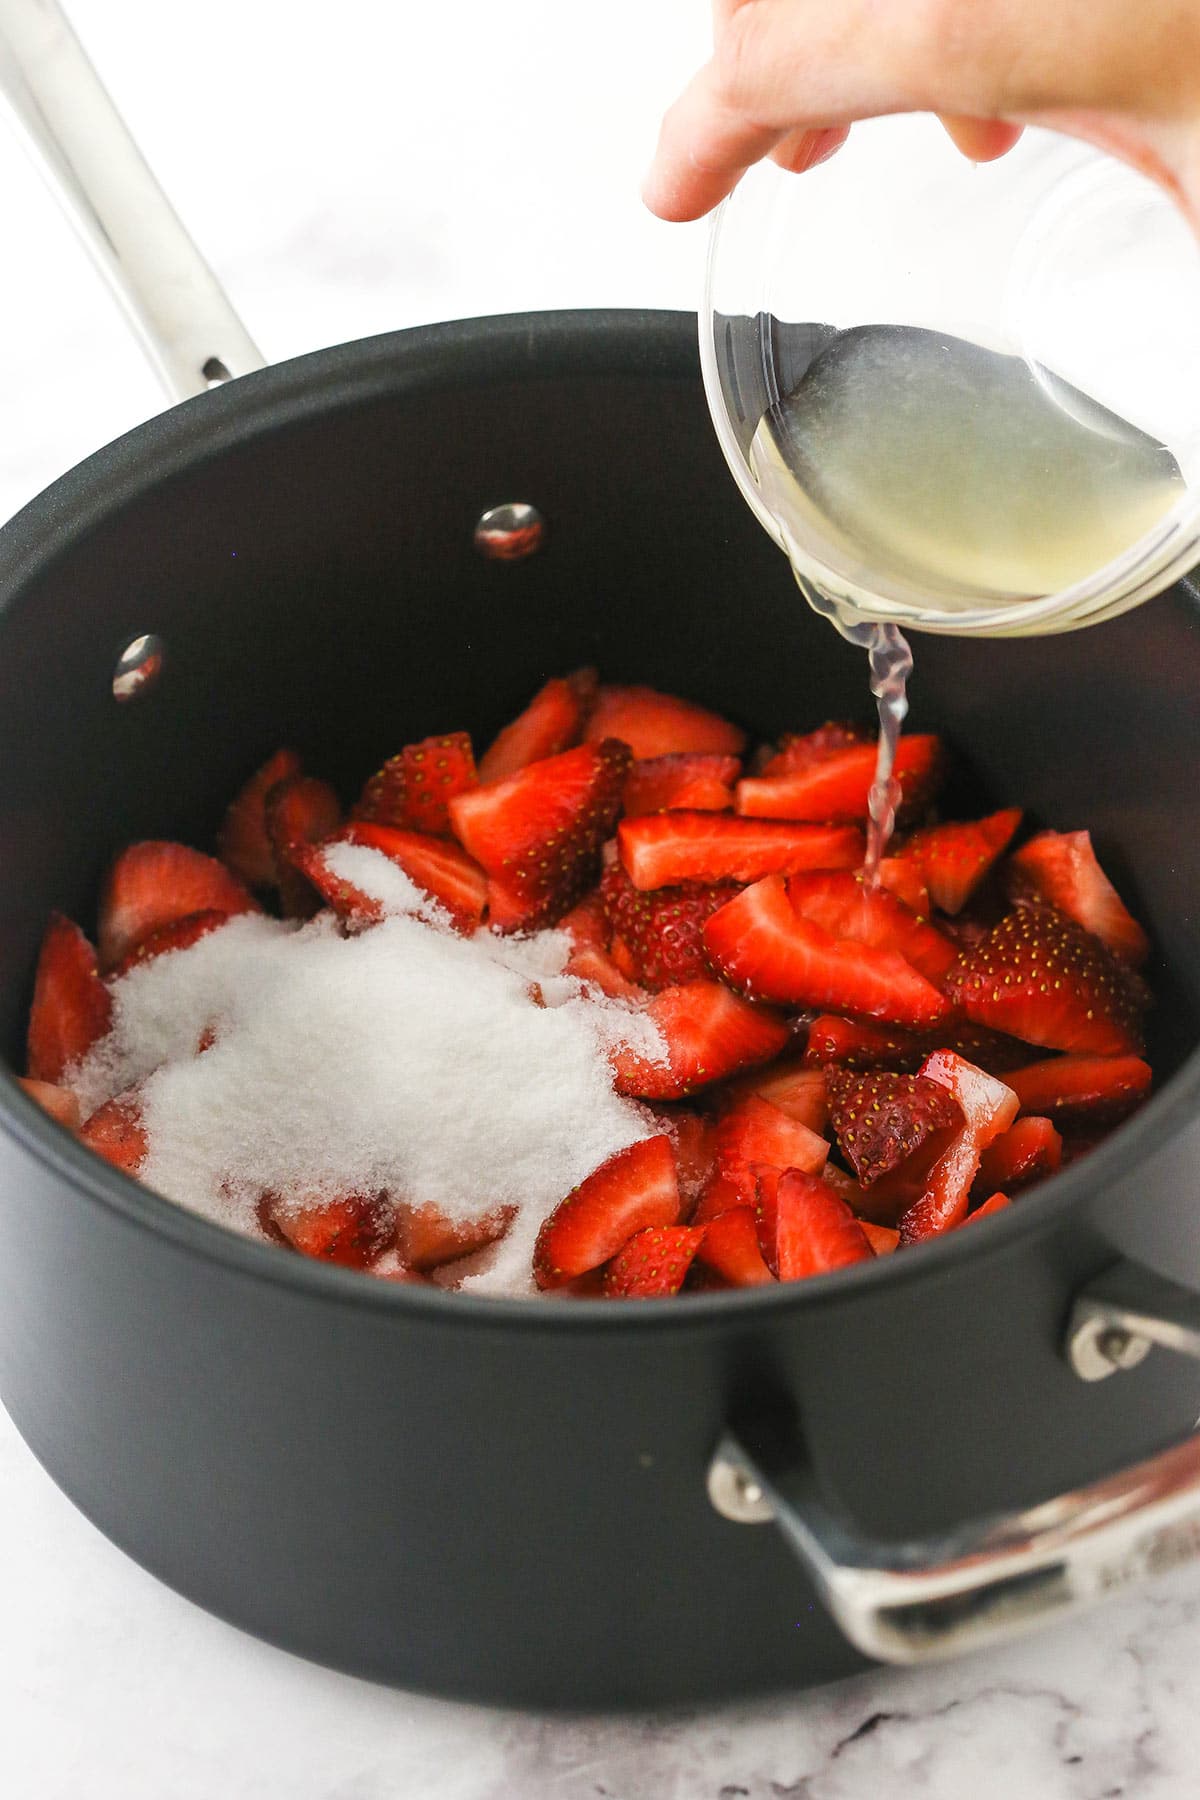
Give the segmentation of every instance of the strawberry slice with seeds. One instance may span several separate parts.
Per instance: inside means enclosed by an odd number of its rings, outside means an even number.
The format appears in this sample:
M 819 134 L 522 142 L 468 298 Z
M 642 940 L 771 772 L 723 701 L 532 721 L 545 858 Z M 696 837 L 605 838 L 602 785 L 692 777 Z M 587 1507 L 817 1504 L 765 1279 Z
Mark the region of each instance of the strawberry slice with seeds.
M 712 884 L 723 881 L 750 882 L 772 872 L 792 873 L 815 868 L 851 868 L 862 860 L 862 837 L 856 828 L 755 821 L 717 813 L 678 811 L 622 820 L 617 836 L 620 859 L 636 888 L 653 889 L 688 881 Z
M 780 739 L 777 752 L 765 758 L 757 773 L 770 777 L 796 773 L 826 758 L 833 752 L 874 742 L 875 734 L 867 727 L 851 722 L 828 721 L 816 730 L 805 734 L 786 734 Z
M 556 928 L 570 937 L 574 951 L 595 948 L 605 952 L 608 948 L 611 931 L 600 892 L 591 892 L 558 921 Z
M 137 1175 L 146 1160 L 149 1148 L 139 1096 L 134 1090 L 107 1102 L 90 1115 L 80 1131 L 80 1140 L 107 1162 L 131 1175 Z
M 706 1186 L 714 1171 L 713 1132 L 708 1122 L 697 1114 L 681 1108 L 668 1114 L 665 1109 L 656 1116 L 672 1141 L 681 1200 L 685 1208 L 691 1208 Z
M 877 748 L 871 743 L 830 750 L 789 773 L 746 778 L 737 784 L 735 800 L 736 812 L 749 817 L 834 823 L 864 820 L 868 817 L 868 800 L 875 773 Z M 910 814 L 924 808 L 936 791 L 941 776 L 942 752 L 939 740 L 933 735 L 918 734 L 900 739 L 892 773 L 902 789 L 900 812 Z
M 725 1114 L 715 1129 L 714 1150 L 717 1169 L 745 1206 L 755 1204 L 758 1179 L 763 1169 L 783 1170 L 794 1167 L 815 1174 L 824 1169 L 830 1147 L 825 1139 L 765 1100 L 751 1095 Z
M 996 1192 L 988 1200 L 968 1214 L 965 1223 L 970 1223 L 982 1218 L 990 1216 L 1009 1207 L 1011 1202 L 1007 1195 L 1002 1192 Z
M 955 1141 L 961 1128 L 950 1127 L 931 1133 L 919 1149 L 892 1171 L 881 1176 L 868 1188 L 855 1184 L 840 1191 L 859 1217 L 886 1227 L 896 1227 L 902 1217 L 923 1195 L 932 1170 Z M 837 1187 L 831 1168 L 827 1167 L 826 1178 Z
M 341 824 L 341 806 L 333 789 L 327 782 L 296 774 L 277 784 L 266 794 L 265 811 L 268 836 L 273 850 L 281 907 L 286 917 L 308 919 L 318 910 L 319 901 L 302 868 L 304 849 L 333 835 Z
M 439 836 L 451 836 L 448 811 L 449 799 L 478 785 L 471 740 L 466 732 L 430 737 L 403 748 L 369 779 L 353 811 L 353 818 Z
M 611 833 L 618 813 L 630 758 L 628 747 L 609 738 L 531 764 L 503 780 L 458 796 L 450 802 L 450 819 L 460 843 L 491 877 L 489 900 L 491 924 L 499 930 L 532 930 L 551 924 L 577 902 L 598 875 L 600 846 Z
M 1146 1001 L 1141 982 L 1095 938 L 1054 909 L 1037 903 L 1007 915 L 981 943 L 963 954 L 947 976 L 946 991 L 970 1020 L 1044 1047 L 1103 1056 L 1135 1052 L 1140 1046 L 1140 1019 Z
M 594 945 L 572 952 L 564 968 L 564 973 L 587 983 L 611 998 L 640 1002 L 648 998 L 648 989 L 626 977 L 611 956 Z
M 890 1254 L 899 1247 L 899 1230 L 860 1219 L 859 1223 L 866 1238 L 876 1256 Z
M 665 1298 L 677 1294 L 705 1236 L 704 1228 L 676 1225 L 648 1227 L 633 1235 L 610 1261 L 604 1277 L 604 1294 L 610 1298 Z
M 804 1007 L 850 1013 L 913 1029 L 930 1028 L 949 1016 L 951 1009 L 945 997 L 899 953 L 837 938 L 795 912 L 781 877 L 771 875 L 749 887 L 710 918 L 704 928 L 704 943 L 713 966 L 734 986 L 752 998 Z
M 918 1033 L 852 1021 L 836 1015 L 821 1015 L 810 1024 L 804 1062 L 809 1067 L 824 1067 L 830 1063 L 853 1069 L 889 1068 L 914 1074 L 933 1049 L 947 1048 L 995 1075 L 1027 1062 L 1030 1048 L 1013 1039 L 958 1020 L 933 1033 Z
M 262 910 L 243 884 L 219 861 L 181 844 L 154 840 L 132 844 L 118 856 L 108 874 L 99 908 L 99 942 L 101 967 L 112 968 L 137 944 L 160 928 L 203 911 L 217 911 L 229 916 Z
M 400 1261 L 408 1268 L 424 1272 L 483 1249 L 503 1236 L 515 1215 L 514 1207 L 498 1207 L 481 1218 L 454 1221 L 435 1205 L 399 1202 L 395 1204 L 396 1243 Z
M 146 936 L 123 956 L 112 972 L 114 980 L 163 954 L 188 948 L 205 936 L 228 922 L 228 915 L 220 911 L 208 909 L 165 924 Z
M 293 1249 L 308 1257 L 348 1267 L 364 1269 L 394 1241 L 396 1224 L 394 1211 L 386 1194 L 322 1196 L 283 1196 L 267 1191 L 259 1201 L 260 1224 L 271 1227 Z
M 504 780 L 530 764 L 560 754 L 576 746 L 582 738 L 584 726 L 595 699 L 597 679 L 594 669 L 584 668 L 568 676 L 549 680 L 520 715 L 499 733 L 479 763 L 479 782 L 489 784 Z
M 1015 835 L 1023 816 L 1020 808 L 1005 809 L 976 821 L 944 824 L 913 833 L 898 856 L 916 863 L 924 875 L 933 904 L 951 916 L 959 913 Z
M 734 1185 L 714 1169 L 704 1187 L 698 1201 L 692 1210 L 689 1222 L 698 1225 L 712 1220 L 729 1210 L 744 1205 L 742 1199 Z
M 878 868 L 880 885 L 893 894 L 913 911 L 922 921 L 928 921 L 931 908 L 931 897 L 921 868 L 915 861 L 898 854 L 881 858 Z
M 931 1170 L 920 1198 L 901 1216 L 900 1227 L 901 1243 L 909 1244 L 951 1229 L 963 1221 L 984 1149 L 1012 1123 L 1018 1108 L 1017 1096 L 1006 1085 L 950 1052 L 938 1051 L 926 1060 L 920 1075 L 946 1088 L 962 1110 L 964 1125 Z
M 634 1234 L 652 1226 L 675 1225 L 682 1209 L 670 1138 L 660 1135 L 634 1144 L 610 1157 L 561 1201 L 540 1228 L 533 1255 L 534 1280 L 541 1289 L 556 1287 L 609 1261 Z
M 755 1094 L 817 1133 L 824 1133 L 828 1112 L 828 1101 L 824 1069 L 809 1066 L 801 1059 L 790 1059 L 734 1079 L 725 1090 L 730 1102 L 736 1102 Z
M 711 973 L 701 934 L 706 920 L 738 892 L 737 884 L 727 882 L 712 886 L 690 883 L 643 892 L 633 885 L 619 861 L 603 871 L 599 890 L 611 930 L 619 936 L 632 958 L 638 983 L 653 991 L 708 977 Z
M 776 1196 L 776 1254 L 780 1281 L 797 1280 L 874 1258 L 874 1251 L 861 1225 L 848 1206 L 822 1178 L 797 1170 L 789 1170 L 779 1178 Z
M 634 762 L 625 786 L 623 810 L 626 817 L 680 809 L 715 811 L 732 810 L 734 801 L 733 787 L 742 772 L 738 757 L 696 753 L 674 753 Z
M 52 914 L 40 948 L 27 1034 L 27 1074 L 37 1081 L 57 1084 L 71 1065 L 79 1062 L 109 1030 L 113 999 L 98 973 L 96 951 L 80 928 L 59 912 Z
M 1025 1116 L 1018 1119 L 983 1151 L 973 1191 L 983 1197 L 1001 1189 L 1009 1192 L 1028 1185 L 1057 1170 L 1062 1162 L 1062 1137 L 1047 1117 Z
M 346 843 L 377 851 L 447 911 L 456 925 L 467 932 L 479 924 L 488 895 L 488 884 L 482 870 L 454 843 L 420 833 L 354 820 L 325 843 L 297 851 L 298 865 L 317 893 L 349 924 L 359 927 L 379 922 L 386 914 L 382 903 L 335 874 L 327 858 L 332 845 Z
M 959 948 L 884 888 L 869 889 L 859 874 L 844 870 L 792 875 L 787 884 L 788 898 L 797 913 L 838 938 L 897 952 L 936 986 L 959 956 Z
M 1105 943 L 1116 957 L 1138 968 L 1149 952 L 1149 940 L 1099 865 L 1088 831 L 1061 833 L 1046 831 L 1033 838 L 1010 858 L 1007 874 L 1009 895 L 1019 903 L 1034 898 L 1049 903 Z
M 739 756 L 745 745 L 745 734 L 731 723 L 695 703 L 642 686 L 605 686 L 600 687 L 586 732 L 587 742 L 598 742 L 612 737 L 628 745 L 635 760 L 642 761 L 670 754 L 692 752 Z
M 748 1206 L 734 1206 L 712 1219 L 706 1228 L 696 1254 L 701 1261 L 735 1287 L 746 1287 L 772 1283 L 775 1279 L 761 1254 L 752 1208 Z
M 677 1099 L 750 1065 L 769 1060 L 783 1048 L 789 1037 L 788 1027 L 776 1014 L 745 1002 L 717 981 L 697 981 L 662 990 L 644 1010 L 665 1043 L 665 1062 L 649 1059 L 625 1044 L 611 1054 L 617 1093 L 652 1100 Z
M 34 1078 L 18 1078 L 18 1084 L 31 1099 L 59 1123 L 71 1131 L 77 1132 L 82 1122 L 81 1110 L 77 1096 L 69 1088 Z
M 267 830 L 265 807 L 266 795 L 278 784 L 301 773 L 301 760 L 294 751 L 284 748 L 275 752 L 241 789 L 227 810 L 217 838 L 218 852 L 222 861 L 250 887 L 270 887 L 277 881 L 275 858 Z
M 830 1068 L 827 1077 L 832 1124 L 844 1154 L 864 1189 L 905 1162 L 936 1132 L 961 1129 L 965 1119 L 956 1100 L 944 1086 L 919 1076 L 883 1071 L 860 1073 Z
M 1013 1070 L 1006 1078 L 1020 1102 L 1022 1112 L 1049 1115 L 1063 1125 L 1115 1123 L 1133 1111 L 1147 1094 L 1153 1075 L 1149 1064 L 1134 1056 L 1092 1057 L 1068 1055 L 1041 1061 Z

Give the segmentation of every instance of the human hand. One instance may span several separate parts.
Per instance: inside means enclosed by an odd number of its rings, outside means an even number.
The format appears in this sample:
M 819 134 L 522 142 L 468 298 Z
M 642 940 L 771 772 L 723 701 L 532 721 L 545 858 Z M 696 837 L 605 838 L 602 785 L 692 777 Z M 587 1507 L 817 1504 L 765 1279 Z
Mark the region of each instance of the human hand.
M 1013 146 L 1023 124 L 1044 125 L 1092 142 L 1161 182 L 1200 228 L 1200 0 L 989 0 L 715 0 L 714 53 L 664 119 L 644 194 L 649 209 L 669 221 L 699 218 L 728 194 L 748 167 L 767 156 L 797 173 L 824 160 L 842 145 L 854 120 L 923 110 L 938 113 L 960 149 L 975 161 L 991 160 Z

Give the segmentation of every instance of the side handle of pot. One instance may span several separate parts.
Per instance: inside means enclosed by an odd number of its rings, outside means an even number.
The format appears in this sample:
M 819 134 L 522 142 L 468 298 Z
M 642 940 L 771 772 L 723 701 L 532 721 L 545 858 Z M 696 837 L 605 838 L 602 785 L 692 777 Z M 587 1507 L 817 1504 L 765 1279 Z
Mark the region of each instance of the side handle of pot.
M 183 399 L 264 365 L 262 357 L 148 167 L 56 0 L 0 0 L 0 93 L 35 160 L 130 319 L 161 381 L 172 399 Z
M 811 1479 L 796 1492 L 794 1437 L 761 1425 L 725 1434 L 707 1474 L 710 1500 L 722 1515 L 741 1524 L 775 1522 L 810 1574 L 830 1611 L 852 1643 L 870 1657 L 898 1665 L 931 1661 L 1012 1637 L 1200 1555 L 1200 1435 L 1192 1436 L 1144 1462 L 1021 1511 L 970 1522 L 940 1537 L 914 1542 L 883 1542 L 862 1534 L 827 1509 Z M 1096 1380 L 1139 1362 L 1153 1343 L 1200 1359 L 1200 1296 L 1133 1264 L 1118 1264 L 1076 1298 L 1063 1349 L 1080 1379 Z

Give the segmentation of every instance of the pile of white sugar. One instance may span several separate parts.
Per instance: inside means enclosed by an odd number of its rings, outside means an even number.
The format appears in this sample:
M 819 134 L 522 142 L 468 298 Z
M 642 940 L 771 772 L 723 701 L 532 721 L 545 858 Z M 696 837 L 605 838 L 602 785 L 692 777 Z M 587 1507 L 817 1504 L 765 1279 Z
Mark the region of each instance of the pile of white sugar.
M 113 1028 L 71 1077 L 86 1114 L 114 1094 L 139 1087 L 149 1150 L 140 1178 L 162 1195 L 236 1229 L 256 1233 L 255 1205 L 262 1192 L 312 1196 L 386 1191 L 396 1200 L 437 1206 L 454 1222 L 479 1218 L 504 1205 L 518 1210 L 504 1242 L 463 1283 L 477 1292 L 532 1294 L 531 1252 L 539 1227 L 560 1199 L 606 1158 L 659 1129 L 645 1109 L 614 1094 L 607 1052 L 620 1042 L 655 1060 L 664 1054 L 658 1031 L 645 1015 L 562 972 L 572 945 L 560 931 L 506 939 L 485 931 L 464 938 L 400 870 L 374 849 L 342 844 L 327 854 L 338 876 L 381 902 L 384 922 L 347 937 L 327 915 L 302 928 L 256 915 L 238 916 L 190 947 L 154 958 L 116 982 Z M 206 1033 L 212 1046 L 195 1054 Z

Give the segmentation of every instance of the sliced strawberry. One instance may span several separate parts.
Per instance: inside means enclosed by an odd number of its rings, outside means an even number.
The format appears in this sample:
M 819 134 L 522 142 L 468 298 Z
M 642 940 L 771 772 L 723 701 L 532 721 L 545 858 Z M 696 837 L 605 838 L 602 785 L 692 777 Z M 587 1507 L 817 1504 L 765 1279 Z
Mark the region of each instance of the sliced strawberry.
M 703 936 L 710 961 L 731 984 L 750 997 L 803 1007 L 836 1010 L 914 1029 L 932 1027 L 948 1016 L 951 1009 L 944 996 L 898 953 L 838 938 L 797 914 L 780 876 L 769 876 L 750 887 L 707 920 Z
M 965 1223 L 969 1223 L 982 1218 L 992 1215 L 1009 1207 L 1012 1201 L 1002 1192 L 995 1192 L 988 1200 L 968 1214 Z
M 834 749 L 788 773 L 747 778 L 737 784 L 735 802 L 737 813 L 755 818 L 832 822 L 864 821 L 868 815 L 868 797 L 875 776 L 876 748 L 872 743 Z M 936 790 L 941 774 L 942 754 L 940 742 L 935 736 L 920 734 L 903 737 L 897 748 L 893 774 L 902 789 L 901 811 L 910 813 L 924 807 Z
M 604 951 L 608 948 L 611 931 L 600 893 L 592 891 L 558 921 L 556 928 L 570 937 L 574 951 L 594 948 Z
M 883 1071 L 859 1073 L 831 1068 L 827 1073 L 831 1120 L 843 1153 L 864 1189 L 914 1155 L 934 1132 L 960 1129 L 964 1121 L 958 1102 L 944 1086 L 919 1076 Z
M 663 1298 L 677 1294 L 705 1236 L 705 1229 L 676 1225 L 648 1227 L 634 1234 L 611 1260 L 605 1273 L 604 1294 L 611 1298 Z
M 1149 939 L 1124 904 L 1098 862 L 1088 832 L 1060 833 L 1049 831 L 1038 834 L 1013 855 L 1007 868 L 1009 893 L 1020 903 L 1031 898 L 1046 901 L 1098 938 L 1122 961 L 1140 967 L 1149 952 Z
M 895 1251 L 899 1244 L 899 1230 L 874 1223 L 860 1218 L 859 1223 L 863 1232 L 876 1256 L 889 1254 Z
M 228 808 L 217 838 L 218 853 L 222 861 L 250 887 L 269 887 L 276 883 L 276 864 L 266 825 L 265 802 L 268 792 L 278 784 L 301 773 L 300 757 L 291 749 L 279 749 L 245 784 Z
M 585 723 L 595 697 L 597 680 L 593 669 L 582 669 L 565 678 L 553 678 L 540 689 L 523 713 L 501 730 L 479 763 L 479 782 L 486 784 L 502 781 L 533 762 L 556 756 L 580 743 Z
M 165 953 L 188 948 L 205 936 L 227 923 L 228 915 L 224 912 L 208 909 L 168 923 L 151 932 L 124 955 L 113 970 L 113 977 L 117 978 Z
M 695 753 L 675 753 L 634 762 L 626 782 L 623 809 L 627 817 L 674 809 L 715 811 L 732 810 L 734 801 L 733 787 L 742 772 L 738 757 Z
M 614 960 L 604 951 L 594 946 L 589 946 L 571 953 L 563 972 L 598 988 L 610 998 L 639 1001 L 647 997 L 647 988 L 626 978 Z
M 144 1127 L 140 1100 L 136 1092 L 131 1091 L 107 1102 L 88 1118 L 80 1132 L 81 1141 L 106 1161 L 131 1175 L 136 1175 L 145 1161 L 149 1148 L 147 1135 Z
M 898 854 L 881 858 L 878 868 L 880 884 L 905 904 L 921 919 L 927 921 L 931 910 L 931 897 L 921 868 L 917 862 Z
M 832 1063 L 855 1069 L 890 1068 L 913 1074 L 935 1048 L 948 1048 L 991 1073 L 1001 1073 L 1028 1060 L 1029 1047 L 1017 1041 L 958 1020 L 930 1033 L 917 1033 L 851 1021 L 835 1015 L 821 1015 L 810 1024 L 804 1062 L 811 1067 L 823 1067 Z
M 1011 1124 L 1019 1107 L 1016 1095 L 1006 1085 L 948 1051 L 935 1052 L 922 1067 L 921 1076 L 945 1087 L 958 1103 L 966 1123 L 931 1170 L 920 1199 L 907 1209 L 900 1221 L 901 1242 L 908 1244 L 945 1231 L 963 1222 L 983 1150 Z
M 681 1201 L 686 1209 L 691 1209 L 714 1173 L 714 1147 L 712 1126 L 697 1114 L 681 1108 L 667 1116 L 665 1112 L 658 1115 L 672 1142 Z
M 310 1196 L 283 1197 L 268 1191 L 259 1202 L 260 1223 L 268 1223 L 295 1251 L 312 1258 L 359 1269 L 367 1267 L 394 1240 L 396 1221 L 392 1205 L 384 1193 L 369 1195 L 348 1194 L 329 1198 Z
M 454 843 L 422 834 L 354 820 L 326 843 L 297 851 L 297 863 L 317 893 L 347 922 L 359 926 L 376 923 L 385 916 L 382 904 L 334 873 L 326 855 L 333 844 L 348 843 L 380 852 L 449 913 L 453 921 L 466 931 L 478 924 L 489 892 L 483 871 Z
M 722 1212 L 708 1224 L 696 1253 L 700 1260 L 725 1278 L 731 1286 L 744 1287 L 771 1283 L 775 1279 L 761 1254 L 752 1208 L 748 1206 L 736 1206 Z
M 688 1222 L 698 1225 L 718 1217 L 725 1212 L 744 1204 L 737 1188 L 718 1171 L 714 1170 L 706 1184 Z
M 785 734 L 780 740 L 777 752 L 765 758 L 758 773 L 770 777 L 795 773 L 825 759 L 833 752 L 875 741 L 875 733 L 870 729 L 852 722 L 829 721 L 819 728 L 806 734 Z
M 897 952 L 936 986 L 957 958 L 959 948 L 928 923 L 921 920 L 908 906 L 885 888 L 868 889 L 861 876 L 847 869 L 794 875 L 787 882 L 788 899 L 797 912 L 835 937 Z
M 724 881 L 749 882 L 775 871 L 790 873 L 817 868 L 851 868 L 862 860 L 862 837 L 856 828 L 760 822 L 716 813 L 677 811 L 623 820 L 617 831 L 620 859 L 635 886 L 646 891 L 687 881 L 710 884 Z
M 652 991 L 710 976 L 711 972 L 701 937 L 706 919 L 739 891 L 736 884 L 729 882 L 708 886 L 690 882 L 643 892 L 634 886 L 619 861 L 607 867 L 601 878 L 600 891 L 609 925 L 627 948 L 633 961 L 638 982 Z
M 629 746 L 633 758 L 640 761 L 680 752 L 698 752 L 739 756 L 745 745 L 745 734 L 726 720 L 692 702 L 642 686 L 601 686 L 586 732 L 589 743 L 615 737 Z
M 98 975 L 96 951 L 79 927 L 57 911 L 51 915 L 39 953 L 27 1034 L 27 1074 L 35 1080 L 57 1084 L 70 1066 L 82 1060 L 94 1044 L 107 1033 L 111 1021 L 112 997 Z
M 983 1151 L 973 1191 L 986 1197 L 999 1189 L 1011 1191 L 1030 1184 L 1060 1168 L 1062 1157 L 1062 1138 L 1048 1117 L 1026 1116 L 1019 1118 Z
M 828 1116 L 828 1101 L 824 1069 L 807 1066 L 803 1060 L 792 1058 L 737 1078 L 728 1084 L 726 1094 L 733 1103 L 755 1094 L 815 1132 L 823 1134 Z
M 504 1235 L 514 1215 L 514 1208 L 499 1207 L 478 1219 L 451 1221 L 439 1207 L 401 1201 L 395 1205 L 396 1244 L 401 1262 L 409 1268 L 424 1272 L 482 1249 Z
M 18 1084 L 30 1098 L 59 1123 L 72 1131 L 78 1131 L 82 1121 L 80 1105 L 77 1096 L 68 1088 L 38 1079 L 28 1078 L 18 1078 Z
M 1013 837 L 1022 819 L 1021 809 L 1011 807 L 975 821 L 945 824 L 914 833 L 905 845 L 900 858 L 915 862 L 923 872 L 933 904 L 951 915 L 959 913 Z
M 608 1261 L 634 1234 L 648 1227 L 674 1225 L 680 1216 L 681 1206 L 674 1156 L 669 1138 L 662 1135 L 638 1142 L 609 1158 L 562 1200 L 540 1228 L 533 1255 L 534 1277 L 539 1288 L 555 1287 Z
M 859 1222 L 846 1203 L 818 1176 L 791 1169 L 779 1178 L 776 1199 L 776 1243 L 779 1280 L 784 1281 L 799 1279 L 874 1258 L 874 1252 Z
M 1113 1124 L 1128 1115 L 1144 1099 L 1153 1077 L 1149 1064 L 1134 1056 L 1092 1057 L 1068 1055 L 1041 1061 L 1013 1070 L 1006 1078 L 1020 1102 L 1022 1112 L 1049 1115 L 1062 1124 L 1072 1126 L 1083 1122 Z
M 118 856 L 108 874 L 100 904 L 100 963 L 105 969 L 114 967 L 130 949 L 161 927 L 203 911 L 214 910 L 229 916 L 262 910 L 243 884 L 220 862 L 186 846 L 168 841 L 146 841 L 133 844 Z
M 745 1002 L 717 981 L 697 981 L 665 989 L 653 999 L 643 1015 L 653 1021 L 664 1041 L 666 1062 L 651 1061 L 627 1046 L 620 1046 L 612 1055 L 617 1093 L 654 1100 L 676 1099 L 750 1065 L 768 1060 L 781 1050 L 789 1038 L 788 1026 L 775 1014 Z
M 450 804 L 451 821 L 458 839 L 492 879 L 489 900 L 491 922 L 498 930 L 533 929 L 553 923 L 576 902 L 598 876 L 600 844 L 610 835 L 618 813 L 630 756 L 626 746 L 610 739 L 597 745 L 587 744 L 529 765 L 500 782 L 457 796 Z
M 740 1102 L 717 1123 L 713 1147 L 718 1171 L 735 1190 L 742 1204 L 751 1205 L 755 1203 L 758 1175 L 764 1167 L 781 1172 L 791 1167 L 817 1174 L 824 1168 L 829 1149 L 827 1141 L 765 1100 L 752 1096 Z
M 614 935 L 610 941 L 608 954 L 622 975 L 632 983 L 636 982 L 638 965 L 632 952 L 619 937 Z
M 268 791 L 265 801 L 266 826 L 273 852 L 282 910 L 288 918 L 310 918 L 318 909 L 319 901 L 301 867 L 301 852 L 335 833 L 341 822 L 341 806 L 330 784 L 304 775 L 292 775 Z
M 1038 904 L 1008 914 L 980 944 L 963 954 L 947 978 L 946 990 L 971 1020 L 1043 1047 L 1110 1056 L 1138 1050 L 1140 1041 L 1140 1017 L 1146 1000 L 1139 980 L 1095 938 L 1053 908 Z
M 919 1149 L 895 1169 L 879 1178 L 867 1188 L 853 1184 L 841 1192 L 857 1216 L 883 1226 L 896 1227 L 905 1212 L 921 1198 L 932 1170 L 956 1139 L 959 1130 L 949 1127 L 931 1133 Z M 826 1177 L 836 1186 L 831 1169 L 827 1166 Z
M 430 737 L 406 747 L 387 761 L 368 781 L 352 813 L 354 818 L 440 836 L 450 836 L 448 800 L 478 785 L 471 740 L 466 732 Z

